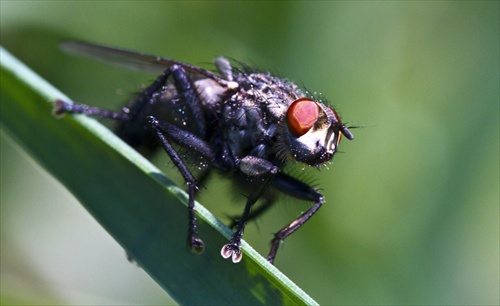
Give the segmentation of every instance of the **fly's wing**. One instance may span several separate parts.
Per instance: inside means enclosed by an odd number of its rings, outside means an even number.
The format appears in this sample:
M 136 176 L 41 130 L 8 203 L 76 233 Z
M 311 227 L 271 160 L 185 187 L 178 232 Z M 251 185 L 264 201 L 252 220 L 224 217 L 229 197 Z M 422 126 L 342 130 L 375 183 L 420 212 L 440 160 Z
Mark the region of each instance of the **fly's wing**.
M 173 65 L 177 65 L 181 66 L 189 73 L 198 78 L 208 78 L 212 79 L 224 87 L 228 87 L 228 81 L 224 79 L 212 72 L 199 67 L 178 61 L 149 54 L 113 47 L 97 44 L 80 41 L 70 40 L 61 42 L 61 48 L 65 51 L 69 53 L 101 61 L 105 63 L 110 63 L 124 68 L 160 74 Z

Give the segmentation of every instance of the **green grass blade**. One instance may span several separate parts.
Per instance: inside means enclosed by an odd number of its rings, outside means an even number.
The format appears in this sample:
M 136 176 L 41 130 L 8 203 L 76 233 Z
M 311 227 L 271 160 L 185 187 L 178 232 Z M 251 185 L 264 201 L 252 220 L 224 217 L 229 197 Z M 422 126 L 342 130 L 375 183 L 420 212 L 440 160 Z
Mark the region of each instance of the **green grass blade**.
M 95 120 L 82 116 L 67 116 L 58 120 L 51 115 L 51 101 L 58 99 L 70 100 L 1 48 L 1 124 L 34 158 L 66 186 L 95 218 L 120 244 L 147 273 L 180 304 L 318 304 L 243 241 L 244 260 L 237 265 L 222 259 L 219 252 L 232 232 L 197 202 L 196 208 L 199 218 L 199 232 L 206 245 L 206 251 L 201 255 L 192 254 L 186 245 L 187 221 L 186 194 L 162 174 L 159 170 Z

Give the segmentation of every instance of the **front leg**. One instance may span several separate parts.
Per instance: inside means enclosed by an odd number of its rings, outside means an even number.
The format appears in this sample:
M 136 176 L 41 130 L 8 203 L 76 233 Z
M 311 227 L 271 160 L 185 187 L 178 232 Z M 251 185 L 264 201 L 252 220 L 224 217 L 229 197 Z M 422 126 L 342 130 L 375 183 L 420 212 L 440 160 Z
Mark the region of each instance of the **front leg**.
M 255 190 L 248 197 L 243 214 L 241 218 L 230 242 L 222 247 L 221 252 L 222 257 L 227 258 L 232 257 L 233 264 L 241 261 L 242 257 L 241 248 L 241 241 L 245 227 L 250 215 L 251 206 L 259 199 L 269 186 L 270 183 L 278 172 L 278 167 L 266 160 L 252 156 L 247 156 L 239 161 L 239 168 L 244 174 L 256 179 L 259 176 L 263 176 L 263 180 Z
M 188 244 L 193 251 L 197 253 L 203 252 L 204 248 L 204 242 L 198 237 L 197 232 L 196 217 L 194 209 L 194 195 L 198 187 L 197 181 L 185 164 L 177 152 L 170 143 L 170 141 L 176 142 L 205 158 L 211 161 L 214 157 L 214 153 L 206 142 L 198 137 L 171 124 L 165 121 L 160 121 L 153 117 L 148 117 L 149 121 L 153 129 L 156 133 L 164 149 L 185 180 L 188 187 L 189 200 L 188 201 L 189 226 L 188 231 Z
M 280 173 L 274 178 L 272 186 L 284 193 L 296 198 L 314 202 L 313 206 L 310 209 L 303 213 L 296 219 L 276 233 L 271 243 L 271 249 L 267 258 L 270 263 L 273 264 L 275 258 L 280 244 L 283 241 L 290 235 L 303 225 L 306 221 L 310 219 L 322 205 L 324 201 L 323 196 L 313 188 L 306 184 L 288 175 Z

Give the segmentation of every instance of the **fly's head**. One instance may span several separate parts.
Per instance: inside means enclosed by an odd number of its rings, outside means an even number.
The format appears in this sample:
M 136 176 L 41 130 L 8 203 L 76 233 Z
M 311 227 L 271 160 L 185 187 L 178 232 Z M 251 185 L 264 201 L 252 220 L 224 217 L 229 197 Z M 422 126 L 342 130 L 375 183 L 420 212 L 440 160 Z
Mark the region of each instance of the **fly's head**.
M 308 98 L 299 98 L 289 105 L 286 115 L 286 125 L 284 128 L 283 138 L 288 152 L 296 160 L 303 163 L 314 166 L 320 165 L 329 161 L 336 152 L 342 136 L 344 136 L 351 141 L 355 137 L 342 122 L 335 110 L 324 104 Z

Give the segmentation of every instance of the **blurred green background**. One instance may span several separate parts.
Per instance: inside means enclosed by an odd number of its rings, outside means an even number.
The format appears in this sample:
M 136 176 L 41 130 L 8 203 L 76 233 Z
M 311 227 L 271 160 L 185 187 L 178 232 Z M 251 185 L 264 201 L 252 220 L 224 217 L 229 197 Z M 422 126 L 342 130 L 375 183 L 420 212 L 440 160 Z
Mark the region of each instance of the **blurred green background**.
M 275 265 L 321 304 L 499 304 L 499 1 L 351 2 L 130 2 L 0 1 L 1 44 L 55 86 L 78 102 L 115 108 L 154 77 L 66 55 L 58 50 L 57 43 L 64 38 L 76 38 L 139 50 L 209 67 L 212 57 L 223 55 L 268 69 L 327 96 L 350 124 L 365 126 L 354 130 L 355 141 L 344 141 L 329 170 L 309 170 L 328 201 L 308 224 L 289 238 L 279 253 Z M 1 303 L 68 304 L 159 304 L 174 303 L 142 270 L 126 260 L 124 252 L 67 191 L 16 144 L 15 139 L 2 127 L 1 138 Z M 246 230 L 245 239 L 265 256 L 272 234 L 307 206 L 287 198 Z M 231 202 L 243 200 L 219 196 L 231 188 L 227 181 L 218 179 L 209 183 L 199 200 L 222 219 L 243 209 Z M 168 165 L 162 167 L 182 185 L 179 175 Z M 156 162 L 165 164 L 162 155 Z

